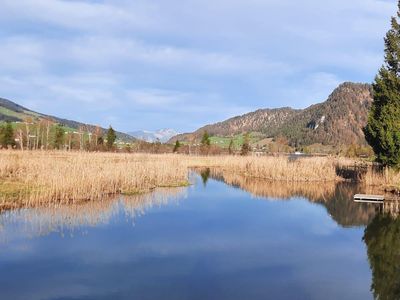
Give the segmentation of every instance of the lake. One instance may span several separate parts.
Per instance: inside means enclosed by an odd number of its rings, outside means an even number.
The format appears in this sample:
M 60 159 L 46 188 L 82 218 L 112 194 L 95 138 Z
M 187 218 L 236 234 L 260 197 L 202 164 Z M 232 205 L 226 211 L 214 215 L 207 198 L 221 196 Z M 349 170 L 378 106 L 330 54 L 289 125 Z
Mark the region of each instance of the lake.
M 200 175 L 192 174 L 192 187 L 176 189 L 160 189 L 148 195 L 125 197 L 76 205 L 7 211 L 0 215 L 0 299 L 353 299 L 397 299 L 400 291 L 399 274 L 400 225 L 397 220 L 378 213 L 376 206 L 354 203 L 351 198 L 361 188 L 347 184 L 303 184 L 271 183 L 259 180 L 251 180 L 232 175 L 215 174 L 207 170 Z

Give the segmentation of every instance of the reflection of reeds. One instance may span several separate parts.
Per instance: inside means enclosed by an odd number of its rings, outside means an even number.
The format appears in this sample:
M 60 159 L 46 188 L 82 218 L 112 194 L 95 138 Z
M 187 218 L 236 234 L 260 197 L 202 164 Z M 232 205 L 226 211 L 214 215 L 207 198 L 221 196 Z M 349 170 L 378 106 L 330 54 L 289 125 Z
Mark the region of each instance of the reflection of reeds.
M 375 205 L 362 205 L 353 201 L 353 195 L 363 189 L 362 186 L 349 183 L 322 182 L 318 183 L 273 181 L 253 178 L 250 178 L 229 172 L 223 172 L 219 169 L 210 169 L 209 172 L 210 177 L 246 191 L 255 196 L 267 199 L 288 200 L 299 197 L 304 198 L 311 202 L 322 204 L 337 223 L 345 227 L 352 226 L 360 226 L 367 225 L 372 219 L 377 211 Z M 197 171 L 201 172 L 204 170 L 200 169 Z
M 186 188 L 160 188 L 151 193 L 141 195 L 123 196 L 116 198 L 111 198 L 94 201 L 90 201 L 78 204 L 51 204 L 44 207 L 7 211 L 0 214 L 0 235 L 13 227 L 26 235 L 31 236 L 47 235 L 51 232 L 72 233 L 76 230 L 85 227 L 93 227 L 102 224 L 106 224 L 116 215 L 121 213 L 127 216 L 129 220 L 134 221 L 136 217 L 140 216 L 153 207 L 160 207 L 174 201 L 178 201 L 186 196 Z M 8 237 L 1 236 L 4 240 Z
M 258 178 L 251 178 L 229 172 L 223 172 L 218 169 L 211 169 L 211 178 L 218 179 L 232 186 L 238 187 L 250 193 L 255 196 L 260 197 L 283 199 L 289 199 L 293 197 L 303 197 L 313 201 L 320 201 L 324 199 L 330 199 L 334 195 L 336 186 L 335 182 L 322 182 L 317 184 L 313 183 L 272 181 Z
M 342 159 L 327 157 L 305 157 L 296 159 L 292 159 L 286 156 L 266 157 L 257 157 L 253 156 L 245 157 L 225 156 L 223 157 L 193 157 L 190 161 L 190 166 L 195 167 L 217 167 L 226 172 L 231 172 L 245 176 L 265 179 L 277 181 L 302 182 L 338 181 L 343 180 L 337 174 L 336 170 L 338 165 L 347 165 L 353 163 L 353 161 L 341 158 Z

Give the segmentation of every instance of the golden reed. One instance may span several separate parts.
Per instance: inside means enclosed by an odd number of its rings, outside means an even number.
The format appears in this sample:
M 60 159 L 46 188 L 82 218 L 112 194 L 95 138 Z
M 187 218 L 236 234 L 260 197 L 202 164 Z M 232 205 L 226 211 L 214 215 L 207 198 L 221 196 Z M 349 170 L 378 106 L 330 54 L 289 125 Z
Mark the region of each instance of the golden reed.
M 34 206 L 51 202 L 58 203 L 74 203 L 86 200 L 99 200 L 107 195 L 120 194 L 132 194 L 144 192 L 157 187 L 181 186 L 187 184 L 187 165 L 176 155 L 155 155 L 104 153 L 72 152 L 51 152 L 29 151 L 22 152 L 0 151 L 0 203 L 3 208 L 18 206 Z
M 109 195 L 142 193 L 158 187 L 184 186 L 188 184 L 188 169 L 196 167 L 204 167 L 217 168 L 223 172 L 228 172 L 251 178 L 267 179 L 273 181 L 302 182 L 335 182 L 344 180 L 337 174 L 338 167 L 355 165 L 356 161 L 342 158 L 326 157 L 308 157 L 294 160 L 285 156 L 270 157 L 210 156 L 191 156 L 175 154 L 144 154 L 77 152 L 47 151 L 18 151 L 0 150 L 0 208 L 4 209 L 25 206 L 23 207 L 36 206 L 51 203 L 75 203 L 88 200 L 97 200 Z M 382 181 L 382 175 L 370 173 L 366 177 L 366 183 L 370 184 Z M 393 173 L 385 179 L 386 184 L 391 180 L 396 183 L 400 177 L 399 173 Z

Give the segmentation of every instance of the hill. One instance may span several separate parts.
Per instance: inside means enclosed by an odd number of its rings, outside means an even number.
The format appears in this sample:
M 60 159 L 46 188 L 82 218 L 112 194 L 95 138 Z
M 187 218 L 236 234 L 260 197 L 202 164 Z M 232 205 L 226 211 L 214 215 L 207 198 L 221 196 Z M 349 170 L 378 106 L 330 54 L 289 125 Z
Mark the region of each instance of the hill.
M 7 99 L 0 98 L 0 122 L 8 121 L 15 122 L 23 121 L 28 118 L 32 118 L 34 120 L 50 119 L 57 123 L 70 128 L 77 129 L 80 127 L 84 126 L 89 129 L 94 130 L 96 126 L 75 121 L 61 118 L 40 113 L 33 111 Z M 127 134 L 120 132 L 116 132 L 118 139 L 126 141 L 131 141 L 135 140 L 135 138 Z M 105 133 L 108 129 L 102 128 L 100 129 Z
M 226 137 L 241 134 L 248 132 L 257 132 L 262 133 L 264 137 L 268 138 L 285 137 L 291 146 L 305 146 L 318 143 L 326 145 L 349 145 L 354 143 L 364 145 L 366 143 L 362 128 L 366 125 L 368 113 L 370 107 L 373 100 L 371 86 L 367 84 L 345 82 L 335 89 L 325 102 L 313 105 L 304 109 L 293 109 L 288 107 L 273 109 L 262 109 L 239 116 L 231 118 L 225 121 L 204 126 L 192 133 L 181 134 L 171 138 L 170 143 L 177 140 L 184 141 L 199 141 L 205 131 L 214 136 Z

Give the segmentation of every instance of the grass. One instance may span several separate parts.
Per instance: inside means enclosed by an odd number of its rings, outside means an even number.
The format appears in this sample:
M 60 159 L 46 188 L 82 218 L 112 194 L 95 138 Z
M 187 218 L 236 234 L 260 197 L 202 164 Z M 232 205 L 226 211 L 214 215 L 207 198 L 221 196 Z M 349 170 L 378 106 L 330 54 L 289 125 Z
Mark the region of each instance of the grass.
M 244 136 L 243 134 L 239 134 L 232 137 L 227 137 L 211 136 L 210 139 L 211 144 L 214 145 L 218 146 L 222 148 L 228 148 L 232 139 L 233 143 L 233 149 L 240 149 L 244 142 Z M 260 138 L 259 134 L 255 133 L 250 133 L 249 137 L 250 143 L 254 143 L 260 140 Z
M 188 169 L 199 167 L 218 168 L 219 171 L 242 176 L 246 178 L 255 178 L 272 181 L 297 182 L 313 182 L 317 184 L 324 182 L 336 182 L 343 181 L 346 177 L 337 171 L 343 168 L 352 168 L 358 161 L 348 159 L 331 157 L 306 157 L 294 160 L 286 156 L 265 156 L 261 157 L 251 156 L 246 157 L 236 156 L 192 156 L 168 154 L 162 155 L 144 154 L 44 151 L 21 151 L 1 150 L 0 155 L 0 208 L 23 207 L 35 206 L 56 203 L 72 204 L 92 200 L 98 200 L 108 196 L 117 194 L 134 195 L 147 192 L 158 187 L 175 187 L 188 185 Z M 361 178 L 367 186 L 398 186 L 400 181 L 400 173 L 394 171 L 376 172 L 369 169 Z M 342 173 L 350 175 L 349 180 L 356 176 L 352 172 Z
M 2 114 L 8 116 L 17 118 L 21 118 L 21 119 L 27 116 L 26 114 L 18 112 L 16 112 L 4 107 L 0 107 L 0 114 Z

